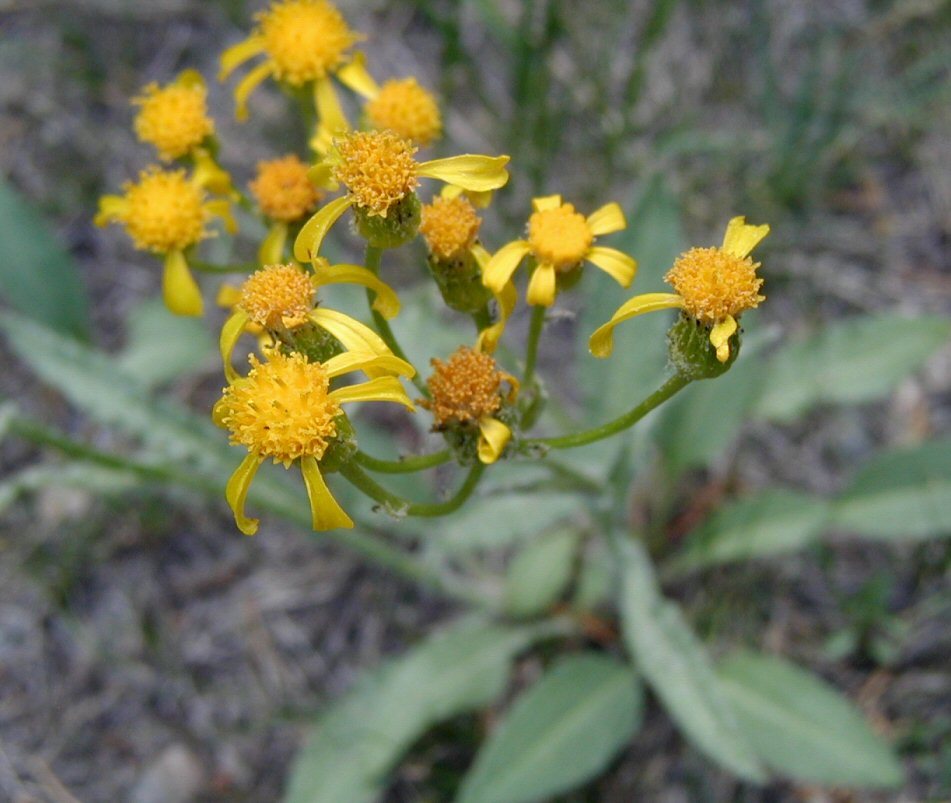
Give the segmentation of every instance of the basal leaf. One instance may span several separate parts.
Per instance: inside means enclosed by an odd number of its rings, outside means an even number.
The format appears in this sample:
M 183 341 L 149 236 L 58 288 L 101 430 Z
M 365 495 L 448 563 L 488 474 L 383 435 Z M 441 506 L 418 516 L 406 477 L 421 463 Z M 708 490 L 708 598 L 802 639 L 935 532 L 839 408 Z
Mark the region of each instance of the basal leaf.
M 557 600 L 570 581 L 580 535 L 577 529 L 568 527 L 543 534 L 523 547 L 510 562 L 505 582 L 505 608 L 512 615 L 518 617 L 529 617 L 542 613 Z

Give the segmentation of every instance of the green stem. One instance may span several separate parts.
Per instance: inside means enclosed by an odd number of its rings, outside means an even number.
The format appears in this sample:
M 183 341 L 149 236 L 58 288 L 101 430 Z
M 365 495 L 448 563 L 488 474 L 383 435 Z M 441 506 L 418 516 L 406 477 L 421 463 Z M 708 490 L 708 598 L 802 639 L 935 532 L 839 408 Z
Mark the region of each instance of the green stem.
M 353 459 L 362 466 L 372 471 L 395 474 L 416 472 L 441 465 L 449 461 L 453 455 L 448 449 L 426 455 L 408 456 L 402 456 L 394 461 L 379 459 L 360 451 L 355 452 Z
M 545 321 L 546 307 L 540 305 L 533 307 L 531 317 L 526 352 L 523 382 L 526 386 L 530 384 L 534 376 L 537 360 L 538 345 Z
M 692 381 L 678 373 L 670 377 L 662 386 L 625 414 L 601 426 L 569 435 L 545 438 L 528 439 L 522 443 L 526 446 L 538 445 L 553 448 L 573 448 L 585 445 L 611 436 L 632 426 L 651 411 L 674 395 Z
M 427 517 L 436 517 L 450 514 L 458 509 L 469 497 L 480 480 L 485 468 L 481 462 L 473 465 L 463 483 L 453 496 L 444 502 L 438 503 L 417 503 L 411 502 L 384 488 L 368 475 L 353 461 L 341 467 L 340 474 L 365 494 L 395 514 L 400 515 Z
M 405 361 L 410 362 L 397 340 L 387 320 L 372 306 L 375 293 L 369 287 L 366 292 L 374 324 L 381 337 L 395 356 Z M 375 275 L 379 275 L 383 249 L 367 244 L 365 252 L 365 267 Z M 424 396 L 429 397 L 429 392 L 427 386 L 418 373 L 411 378 L 415 386 Z
M 191 258 L 188 262 L 189 266 L 194 270 L 206 273 L 218 273 L 222 274 L 231 273 L 250 273 L 260 269 L 261 265 L 253 262 L 247 262 L 219 265 L 196 259 Z

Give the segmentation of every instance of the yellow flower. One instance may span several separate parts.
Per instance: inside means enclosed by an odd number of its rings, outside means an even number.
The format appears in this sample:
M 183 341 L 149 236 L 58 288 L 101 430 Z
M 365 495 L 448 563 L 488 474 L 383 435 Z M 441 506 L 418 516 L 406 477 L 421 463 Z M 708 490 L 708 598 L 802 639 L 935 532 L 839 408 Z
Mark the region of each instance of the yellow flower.
M 678 309 L 710 329 L 710 341 L 720 362 L 726 362 L 730 356 L 729 340 L 738 329 L 737 317 L 746 310 L 755 308 L 766 298 L 758 293 L 763 281 L 756 273 L 761 263 L 754 263 L 749 255 L 753 249 L 769 232 L 769 225 L 750 226 L 742 216 L 729 220 L 721 247 L 693 248 L 680 256 L 664 278 L 678 293 L 651 293 L 633 297 L 619 308 L 608 322 L 595 331 L 589 341 L 589 349 L 597 357 L 608 357 L 613 349 L 613 329 L 620 323 L 643 313 L 665 309 Z
M 168 161 L 185 156 L 201 145 L 203 141 L 214 133 L 214 124 L 207 111 L 207 90 L 201 75 L 193 70 L 185 70 L 174 82 L 162 87 L 155 83 L 148 84 L 132 102 L 140 108 L 134 120 L 134 130 L 140 141 L 153 145 L 162 160 Z
M 259 522 L 244 515 L 245 501 L 252 481 L 262 462 L 268 458 L 287 467 L 298 460 L 311 506 L 313 530 L 353 527 L 353 522 L 332 496 L 321 474 L 319 462 L 337 435 L 337 420 L 345 403 L 360 401 L 384 401 L 402 404 L 411 412 L 414 408 L 396 377 L 386 376 L 330 390 L 330 380 L 343 374 L 388 364 L 395 358 L 362 352 L 345 352 L 322 363 L 309 362 L 298 353 L 287 355 L 271 349 L 265 363 L 250 355 L 251 370 L 246 377 L 236 378 L 226 387 L 213 412 L 214 423 L 230 431 L 232 444 L 246 447 L 248 454 L 227 482 L 226 497 L 240 531 L 251 536 L 257 531 Z
M 531 256 L 536 264 L 529 283 L 527 301 L 531 305 L 550 306 L 555 302 L 558 274 L 572 271 L 586 261 L 603 270 L 626 288 L 632 282 L 636 271 L 636 261 L 629 256 L 615 249 L 593 245 L 595 237 L 623 230 L 627 223 L 618 204 L 612 203 L 603 206 L 587 217 L 582 216 L 571 204 L 563 202 L 560 194 L 533 199 L 533 212 L 528 223 L 526 240 L 518 240 L 508 244 L 495 253 L 485 269 L 484 283 L 495 292 L 499 292 L 510 279 L 525 256 Z
M 482 222 L 473 205 L 464 195 L 453 192 L 454 188 L 446 187 L 441 195 L 433 199 L 432 203 L 422 207 L 419 231 L 423 237 L 433 258 L 448 263 L 458 260 L 466 251 L 471 254 L 482 272 L 490 260 L 490 255 L 476 239 Z M 480 332 L 477 348 L 481 351 L 493 353 L 516 304 L 516 289 L 510 280 L 494 297 L 499 309 L 499 321 Z
M 250 183 L 250 190 L 263 214 L 273 221 L 259 251 L 259 259 L 262 264 L 272 264 L 283 260 L 289 224 L 303 219 L 317 207 L 323 193 L 311 183 L 307 175 L 308 167 L 294 153 L 281 158 L 258 162 L 256 178 Z
M 138 182 L 128 182 L 124 187 L 125 195 L 107 195 L 100 199 L 99 210 L 94 221 L 98 227 L 115 222 L 123 224 L 137 249 L 164 255 L 163 293 L 166 304 L 171 311 L 183 315 L 201 315 L 203 307 L 200 291 L 188 267 L 185 252 L 210 234 L 205 225 L 213 215 L 223 219 L 228 230 L 234 232 L 236 228 L 227 200 L 208 200 L 197 173 L 189 178 L 183 170 L 168 171 L 153 167 L 141 172 Z
M 475 426 L 479 430 L 478 456 L 482 463 L 491 464 L 500 457 L 511 437 L 511 429 L 495 416 L 504 403 L 513 404 L 520 385 L 513 376 L 500 370 L 494 359 L 488 354 L 462 346 L 446 362 L 436 359 L 431 360 L 434 371 L 427 381 L 431 399 L 420 401 L 420 405 L 431 411 L 434 418 L 434 429 L 438 431 L 460 425 L 464 427 Z M 509 384 L 508 392 L 503 392 L 502 382 Z
M 350 29 L 336 7 L 326 0 L 277 0 L 256 16 L 257 26 L 248 38 L 226 50 L 222 55 L 219 80 L 225 80 L 235 68 L 255 56 L 264 55 L 264 61 L 250 71 L 235 89 L 236 115 L 239 120 L 247 119 L 247 100 L 252 91 L 269 76 L 295 89 L 312 83 L 315 95 L 321 91 L 333 91 L 331 78 L 351 57 L 347 51 L 363 37 Z
M 305 262 L 318 254 L 322 241 L 332 225 L 348 208 L 355 207 L 367 216 L 386 218 L 391 208 L 413 193 L 421 178 L 434 178 L 467 190 L 483 192 L 503 187 L 508 179 L 508 156 L 493 157 L 469 154 L 418 163 L 414 156 L 416 149 L 410 142 L 389 131 L 353 132 L 336 141 L 330 152 L 310 171 L 311 179 L 319 186 L 334 190 L 342 183 L 348 194 L 325 204 L 301 229 L 294 246 L 295 258 Z
M 384 317 L 393 317 L 399 312 L 399 301 L 394 291 L 371 272 L 361 266 L 351 265 L 332 265 L 321 259 L 314 274 L 310 275 L 294 264 L 269 265 L 250 275 L 236 294 L 228 293 L 225 297 L 232 302 L 233 311 L 222 327 L 219 344 L 226 376 L 230 382 L 236 381 L 237 374 L 232 366 L 232 353 L 243 332 L 278 331 L 289 330 L 310 323 L 328 332 L 346 349 L 386 357 L 393 357 L 384 341 L 370 328 L 343 313 L 324 308 L 315 308 L 317 288 L 331 284 L 352 283 L 368 287 L 376 292 L 375 307 Z M 369 369 L 374 377 L 394 373 L 410 377 L 415 376 L 415 369 L 407 363 L 394 357 L 392 362 L 371 365 Z
M 385 82 L 374 96 L 371 96 L 365 107 L 366 118 L 372 127 L 379 130 L 388 129 L 424 147 L 430 144 L 441 136 L 442 126 L 439 108 L 432 94 L 418 84 L 415 78 L 410 77 L 403 79 L 392 79 Z

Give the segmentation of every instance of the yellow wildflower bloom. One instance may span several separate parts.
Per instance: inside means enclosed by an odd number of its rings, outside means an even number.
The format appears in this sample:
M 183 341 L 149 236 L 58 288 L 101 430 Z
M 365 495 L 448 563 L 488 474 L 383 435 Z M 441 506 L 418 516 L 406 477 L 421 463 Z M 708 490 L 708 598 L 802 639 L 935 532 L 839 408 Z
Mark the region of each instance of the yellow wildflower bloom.
M 273 221 L 259 251 L 259 259 L 262 264 L 272 264 L 283 260 L 289 224 L 301 220 L 315 210 L 323 194 L 309 179 L 307 174 L 308 168 L 294 153 L 277 159 L 259 162 L 255 179 L 250 184 L 250 190 L 263 214 Z
M 433 258 L 448 264 L 458 260 L 467 252 L 472 255 L 482 272 L 490 260 L 490 255 L 476 239 L 482 222 L 471 201 L 462 194 L 454 192 L 454 188 L 446 187 L 441 195 L 433 199 L 432 203 L 422 207 L 419 232 L 423 237 Z M 499 310 L 499 321 L 480 332 L 477 349 L 482 351 L 493 353 L 516 304 L 516 290 L 510 280 L 503 287 L 501 292 L 493 294 Z
M 608 357 L 613 349 L 613 329 L 620 323 L 643 313 L 665 309 L 681 309 L 684 313 L 710 329 L 710 341 L 720 362 L 726 362 L 730 356 L 729 340 L 738 329 L 737 317 L 746 310 L 755 308 L 766 298 L 758 293 L 764 281 L 755 274 L 761 263 L 754 263 L 749 255 L 753 249 L 769 232 L 769 225 L 750 226 L 741 215 L 729 221 L 721 247 L 693 248 L 680 256 L 664 278 L 678 293 L 653 293 L 636 296 L 623 304 L 606 323 L 594 332 L 589 341 L 590 352 L 598 357 Z
M 134 130 L 140 141 L 153 145 L 162 161 L 170 161 L 188 155 L 214 133 L 214 124 L 207 111 L 207 91 L 204 81 L 199 73 L 193 70 L 185 70 L 173 82 L 163 87 L 155 83 L 148 84 L 132 102 L 140 108 L 134 120 Z
M 214 423 L 229 430 L 232 444 L 246 447 L 248 454 L 232 475 L 226 486 L 226 498 L 240 530 L 249 536 L 257 532 L 259 521 L 245 516 L 245 501 L 252 481 L 261 463 L 268 458 L 287 467 L 298 460 L 311 506 L 313 530 L 353 527 L 353 522 L 334 499 L 321 474 L 320 461 L 337 434 L 337 420 L 345 403 L 361 401 L 382 401 L 403 404 L 410 412 L 415 408 L 396 377 L 386 376 L 330 390 L 330 380 L 353 371 L 384 367 L 397 358 L 364 352 L 345 352 L 322 363 L 309 362 L 299 353 L 287 355 L 272 349 L 263 363 L 251 354 L 249 375 L 230 381 L 213 411 Z
M 550 306 L 555 302 L 558 275 L 572 271 L 587 260 L 607 273 L 624 287 L 630 286 L 636 272 L 636 260 L 618 250 L 594 245 L 595 237 L 623 230 L 627 223 L 618 204 L 610 202 L 586 217 L 577 212 L 572 204 L 563 202 L 560 194 L 533 199 L 533 213 L 528 222 L 527 239 L 509 243 L 494 254 L 485 270 L 484 283 L 495 292 L 500 292 L 525 257 L 530 255 L 535 262 L 527 293 L 527 302 L 533 305 Z
M 367 216 L 385 218 L 392 208 L 413 193 L 421 178 L 434 178 L 474 192 L 484 192 L 503 187 L 508 182 L 508 156 L 493 157 L 469 154 L 421 162 L 414 158 L 416 148 L 408 141 L 389 131 L 353 132 L 336 141 L 330 152 L 310 171 L 311 179 L 319 186 L 334 190 L 342 183 L 348 194 L 325 204 L 301 229 L 294 246 L 295 258 L 301 261 L 309 260 L 318 253 L 323 240 L 332 225 L 349 207 L 354 207 Z
M 421 405 L 433 413 L 435 431 L 444 430 L 453 426 L 476 426 L 479 432 L 478 457 L 482 463 L 490 464 L 498 460 L 511 438 L 511 429 L 496 417 L 504 402 L 510 404 L 514 402 L 519 388 L 518 380 L 500 369 L 491 355 L 462 346 L 445 362 L 434 358 L 431 362 L 435 372 L 426 380 L 431 399 L 419 401 Z M 508 383 L 509 389 L 503 393 L 502 382 Z
M 295 89 L 312 83 L 315 96 L 322 91 L 334 92 L 330 77 L 352 58 L 347 51 L 364 37 L 350 29 L 337 8 L 326 0 L 275 0 L 266 10 L 256 15 L 256 27 L 248 38 L 227 49 L 221 56 L 219 80 L 226 80 L 235 68 L 252 58 L 263 54 L 264 60 L 247 74 L 235 89 L 236 117 L 240 120 L 247 119 L 247 100 L 252 91 L 269 76 Z
M 233 311 L 222 327 L 219 343 L 226 376 L 230 382 L 236 381 L 237 374 L 232 366 L 232 353 L 243 332 L 279 331 L 292 329 L 310 323 L 328 332 L 348 350 L 382 356 L 393 356 L 384 341 L 370 328 L 343 313 L 324 308 L 315 308 L 317 288 L 331 284 L 352 283 L 368 287 L 376 292 L 375 307 L 386 317 L 393 317 L 399 311 L 399 301 L 394 291 L 371 272 L 361 266 L 349 265 L 330 266 L 326 261 L 321 261 L 316 272 L 311 276 L 295 264 L 279 264 L 267 266 L 250 275 L 236 295 L 228 294 L 233 302 Z M 394 372 L 411 378 L 416 369 L 399 359 L 385 368 L 370 366 L 375 376 Z
M 183 170 L 168 171 L 153 167 L 140 172 L 139 181 L 125 183 L 123 196 L 107 195 L 100 199 L 99 210 L 94 220 L 97 227 L 116 222 L 123 224 L 137 249 L 164 255 L 163 292 L 165 303 L 172 312 L 183 315 L 200 315 L 204 309 L 200 291 L 188 267 L 185 252 L 210 234 L 205 225 L 213 215 L 222 218 L 228 231 L 235 232 L 236 226 L 227 200 L 208 200 L 197 173 L 189 178 Z

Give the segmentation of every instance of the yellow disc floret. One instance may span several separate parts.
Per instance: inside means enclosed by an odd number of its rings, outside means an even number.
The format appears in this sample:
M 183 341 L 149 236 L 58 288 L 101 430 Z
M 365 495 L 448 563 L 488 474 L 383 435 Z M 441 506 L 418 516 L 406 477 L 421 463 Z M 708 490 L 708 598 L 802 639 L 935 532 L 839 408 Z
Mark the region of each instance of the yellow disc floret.
M 433 95 L 418 84 L 415 78 L 410 77 L 402 80 L 389 80 L 382 85 L 377 95 L 367 103 L 366 110 L 367 119 L 372 127 L 378 129 L 388 129 L 424 147 L 440 136 L 442 126 L 439 108 Z
M 207 95 L 205 87 L 199 83 L 181 83 L 177 82 L 163 87 L 151 82 L 133 102 L 141 107 L 134 121 L 134 130 L 140 140 L 155 146 L 162 160 L 171 160 L 184 156 L 214 132 L 214 124 L 207 112 Z
M 705 324 L 712 325 L 729 316 L 737 316 L 744 311 L 758 306 L 766 298 L 758 293 L 763 281 L 756 273 L 760 263 L 754 263 L 748 255 L 742 258 L 732 255 L 720 247 L 692 248 L 680 256 L 665 277 L 683 299 L 683 308 L 688 314 Z
M 205 232 L 204 226 L 207 218 L 207 212 L 203 206 L 204 193 L 196 184 L 188 180 L 184 170 L 168 171 L 152 168 L 142 172 L 137 183 L 128 183 L 124 186 L 126 207 L 119 219 L 125 223 L 128 232 L 137 248 L 158 253 L 166 253 L 183 250 L 201 240 Z
M 250 183 L 250 188 L 263 213 L 271 219 L 284 222 L 296 221 L 311 213 L 317 205 L 322 194 L 307 177 L 308 166 L 303 163 L 296 154 L 292 154 L 281 158 L 258 162 L 256 179 Z
M 436 427 L 440 428 L 450 423 L 477 422 L 499 410 L 502 400 L 500 389 L 504 377 L 493 358 L 488 354 L 477 352 L 468 347 L 461 347 L 445 362 L 434 358 L 431 363 L 435 371 L 426 382 L 432 398 L 420 403 L 433 413 Z
M 342 412 L 339 404 L 328 396 L 329 378 L 321 364 L 309 362 L 297 352 L 287 355 L 272 350 L 266 362 L 259 362 L 253 354 L 250 358 L 252 368 L 246 377 L 225 388 L 216 413 L 217 419 L 231 432 L 231 444 L 244 446 L 252 453 L 263 458 L 271 458 L 287 466 L 296 459 L 303 457 L 321 458 L 337 431 L 334 419 Z
M 335 144 L 339 160 L 333 170 L 334 178 L 346 187 L 354 204 L 371 216 L 375 215 L 385 217 L 390 207 L 404 198 L 418 186 L 417 172 L 418 164 L 414 158 L 416 148 L 407 140 L 389 131 L 352 132 Z
M 436 197 L 431 204 L 422 206 L 419 231 L 423 236 L 431 253 L 438 259 L 447 261 L 457 257 L 473 245 L 482 222 L 473 206 L 465 197 L 460 195 L 454 198 Z
M 297 86 L 322 78 L 339 66 L 346 59 L 346 51 L 361 38 L 349 28 L 339 11 L 327 0 L 284 0 L 274 3 L 257 17 L 264 48 L 272 63 L 275 77 L 293 86 Z
M 241 287 L 238 306 L 247 313 L 253 323 L 269 328 L 297 326 L 305 322 L 314 305 L 315 288 L 310 277 L 294 264 L 268 266 L 251 274 Z
M 584 216 L 577 212 L 572 204 L 565 203 L 557 207 L 534 212 L 529 219 L 528 228 L 528 242 L 532 253 L 540 263 L 551 264 L 558 270 L 565 271 L 569 270 L 583 261 L 593 242 L 594 236 L 589 225 Z

